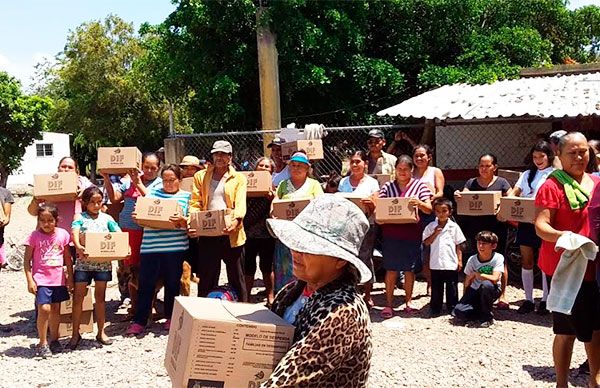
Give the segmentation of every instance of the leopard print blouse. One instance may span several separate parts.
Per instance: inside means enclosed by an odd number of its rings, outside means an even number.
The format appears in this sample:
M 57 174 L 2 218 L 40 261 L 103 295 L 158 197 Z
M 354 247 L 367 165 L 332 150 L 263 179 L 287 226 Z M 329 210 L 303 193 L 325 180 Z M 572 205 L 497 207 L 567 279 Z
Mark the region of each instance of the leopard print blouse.
M 280 361 L 268 380 L 263 383 L 260 387 L 366 387 L 370 366 L 372 351 L 370 318 L 367 307 L 353 285 L 338 279 L 314 292 L 298 314 L 295 324 L 294 344 Z M 303 280 L 287 284 L 278 294 L 274 302 L 272 310 L 282 317 L 287 308 L 300 296 L 306 284 Z

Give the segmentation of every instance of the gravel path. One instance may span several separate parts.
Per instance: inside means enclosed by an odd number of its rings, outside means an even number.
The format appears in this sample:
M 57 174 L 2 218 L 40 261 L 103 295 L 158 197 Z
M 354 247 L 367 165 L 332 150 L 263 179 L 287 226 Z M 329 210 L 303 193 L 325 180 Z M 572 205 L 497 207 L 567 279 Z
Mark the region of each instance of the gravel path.
M 370 379 L 370 387 L 448 387 L 461 386 L 494 387 L 552 387 L 554 376 L 551 353 L 552 330 L 550 316 L 540 317 L 534 314 L 523 316 L 516 313 L 514 304 L 510 311 L 496 311 L 496 323 L 492 328 L 484 329 L 456 326 L 445 316 L 432 319 L 426 319 L 428 299 L 425 295 L 425 283 L 419 282 L 416 287 L 415 305 L 422 311 L 411 315 L 399 311 L 393 319 L 382 322 L 378 315 L 379 309 L 375 308 L 372 313 L 374 350 Z M 31 346 L 38 341 L 34 322 L 33 297 L 27 293 L 24 274 L 3 270 L 0 274 L 0 358 L 0 387 L 73 387 L 82 385 L 106 387 L 168 387 L 171 383 L 162 364 L 167 341 L 167 333 L 156 323 L 142 339 L 122 337 L 127 325 L 120 321 L 126 312 L 119 308 L 118 290 L 115 282 L 110 283 L 107 293 L 108 333 L 115 340 L 113 345 L 104 347 L 95 343 L 95 334 L 84 334 L 79 350 L 66 352 L 45 360 L 33 359 Z M 20 239 L 33 229 L 36 221 L 25 212 L 27 198 L 18 198 L 12 220 L 6 235 Z M 585 386 L 586 376 L 578 376 L 577 367 L 585 358 L 582 343 L 576 343 L 572 364 L 571 383 L 575 386 Z M 520 303 L 523 291 L 509 286 L 508 295 L 510 302 Z M 384 303 L 383 284 L 376 283 L 373 300 L 379 305 Z M 403 292 L 397 291 L 399 304 Z

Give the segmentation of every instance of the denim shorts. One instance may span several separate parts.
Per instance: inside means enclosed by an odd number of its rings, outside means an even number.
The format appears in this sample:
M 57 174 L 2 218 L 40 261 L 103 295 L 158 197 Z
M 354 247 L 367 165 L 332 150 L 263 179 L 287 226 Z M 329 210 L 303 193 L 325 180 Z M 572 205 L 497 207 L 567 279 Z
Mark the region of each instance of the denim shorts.
M 65 286 L 38 286 L 36 296 L 36 305 L 50 304 L 55 303 L 59 303 L 64 301 L 69 300 L 70 296 L 68 291 Z
M 112 271 L 84 271 L 76 270 L 74 273 L 74 283 L 80 283 L 85 282 L 83 283 L 91 284 L 92 279 L 96 282 L 101 281 L 105 281 L 107 282 L 112 280 Z

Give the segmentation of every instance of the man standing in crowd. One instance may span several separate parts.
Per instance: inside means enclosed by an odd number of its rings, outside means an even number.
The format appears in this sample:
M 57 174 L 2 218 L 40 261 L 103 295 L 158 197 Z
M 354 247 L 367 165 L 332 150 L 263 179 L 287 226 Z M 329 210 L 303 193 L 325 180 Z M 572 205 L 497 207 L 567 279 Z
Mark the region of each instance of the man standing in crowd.
M 383 151 L 386 143 L 383 131 L 379 129 L 374 129 L 369 132 L 367 144 L 369 150 L 368 155 L 369 160 L 368 163 L 368 174 L 387 174 L 392 175 L 395 169 L 396 157 Z
M 283 159 L 281 145 L 286 142 L 280 137 L 276 136 L 266 147 L 271 149 L 271 158 L 275 163 L 275 170 L 272 175 L 272 182 L 274 187 L 278 186 L 280 182 L 290 178 L 289 170 L 287 165 Z

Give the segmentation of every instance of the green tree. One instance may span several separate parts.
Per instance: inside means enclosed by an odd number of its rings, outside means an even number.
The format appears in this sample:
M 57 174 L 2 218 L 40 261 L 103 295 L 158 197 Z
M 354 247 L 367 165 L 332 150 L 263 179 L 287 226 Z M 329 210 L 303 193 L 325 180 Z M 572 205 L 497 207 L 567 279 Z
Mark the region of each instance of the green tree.
M 318 122 L 334 125 L 381 122 L 374 114 L 379 109 L 433 87 L 454 82 L 482 83 L 517 77 L 521 68 L 559 63 L 568 57 L 581 61 L 593 60 L 598 50 L 600 7 L 588 7 L 575 11 L 568 10 L 564 0 L 393 0 L 376 2 L 365 0 L 339 2 L 311 0 L 262 0 L 269 7 L 262 20 L 256 21 L 257 0 L 177 0 L 177 9 L 158 26 L 146 26 L 141 30 L 149 54 L 143 67 L 156 95 L 177 103 L 182 113 L 186 105 L 190 124 L 196 132 L 248 129 L 260 127 L 260 114 L 256 38 L 256 23 L 267 23 L 277 35 L 281 105 L 283 123 L 294 121 L 300 124 Z
M 0 132 L 3 136 L 0 136 L 0 186 L 5 187 L 8 176 L 12 171 L 20 166 L 21 160 L 25 152 L 25 148 L 35 140 L 41 138 L 41 132 L 46 129 L 48 115 L 52 105 L 50 99 L 37 96 L 29 96 L 22 94 L 20 84 L 15 78 L 10 76 L 5 72 L 0 72 Z
M 155 150 L 168 131 L 168 110 L 166 105 L 152 99 L 139 73 L 134 71 L 134 63 L 144 55 L 144 49 L 134 31 L 132 25 L 113 15 L 109 15 L 104 21 L 94 21 L 83 24 L 69 34 L 64 51 L 57 56 L 57 64 L 48 72 L 45 92 L 54 99 L 56 107 L 51 115 L 53 131 L 72 133 L 75 154 L 81 167 L 96 161 L 96 149 L 100 146 L 118 146 L 135 145 L 144 150 Z

